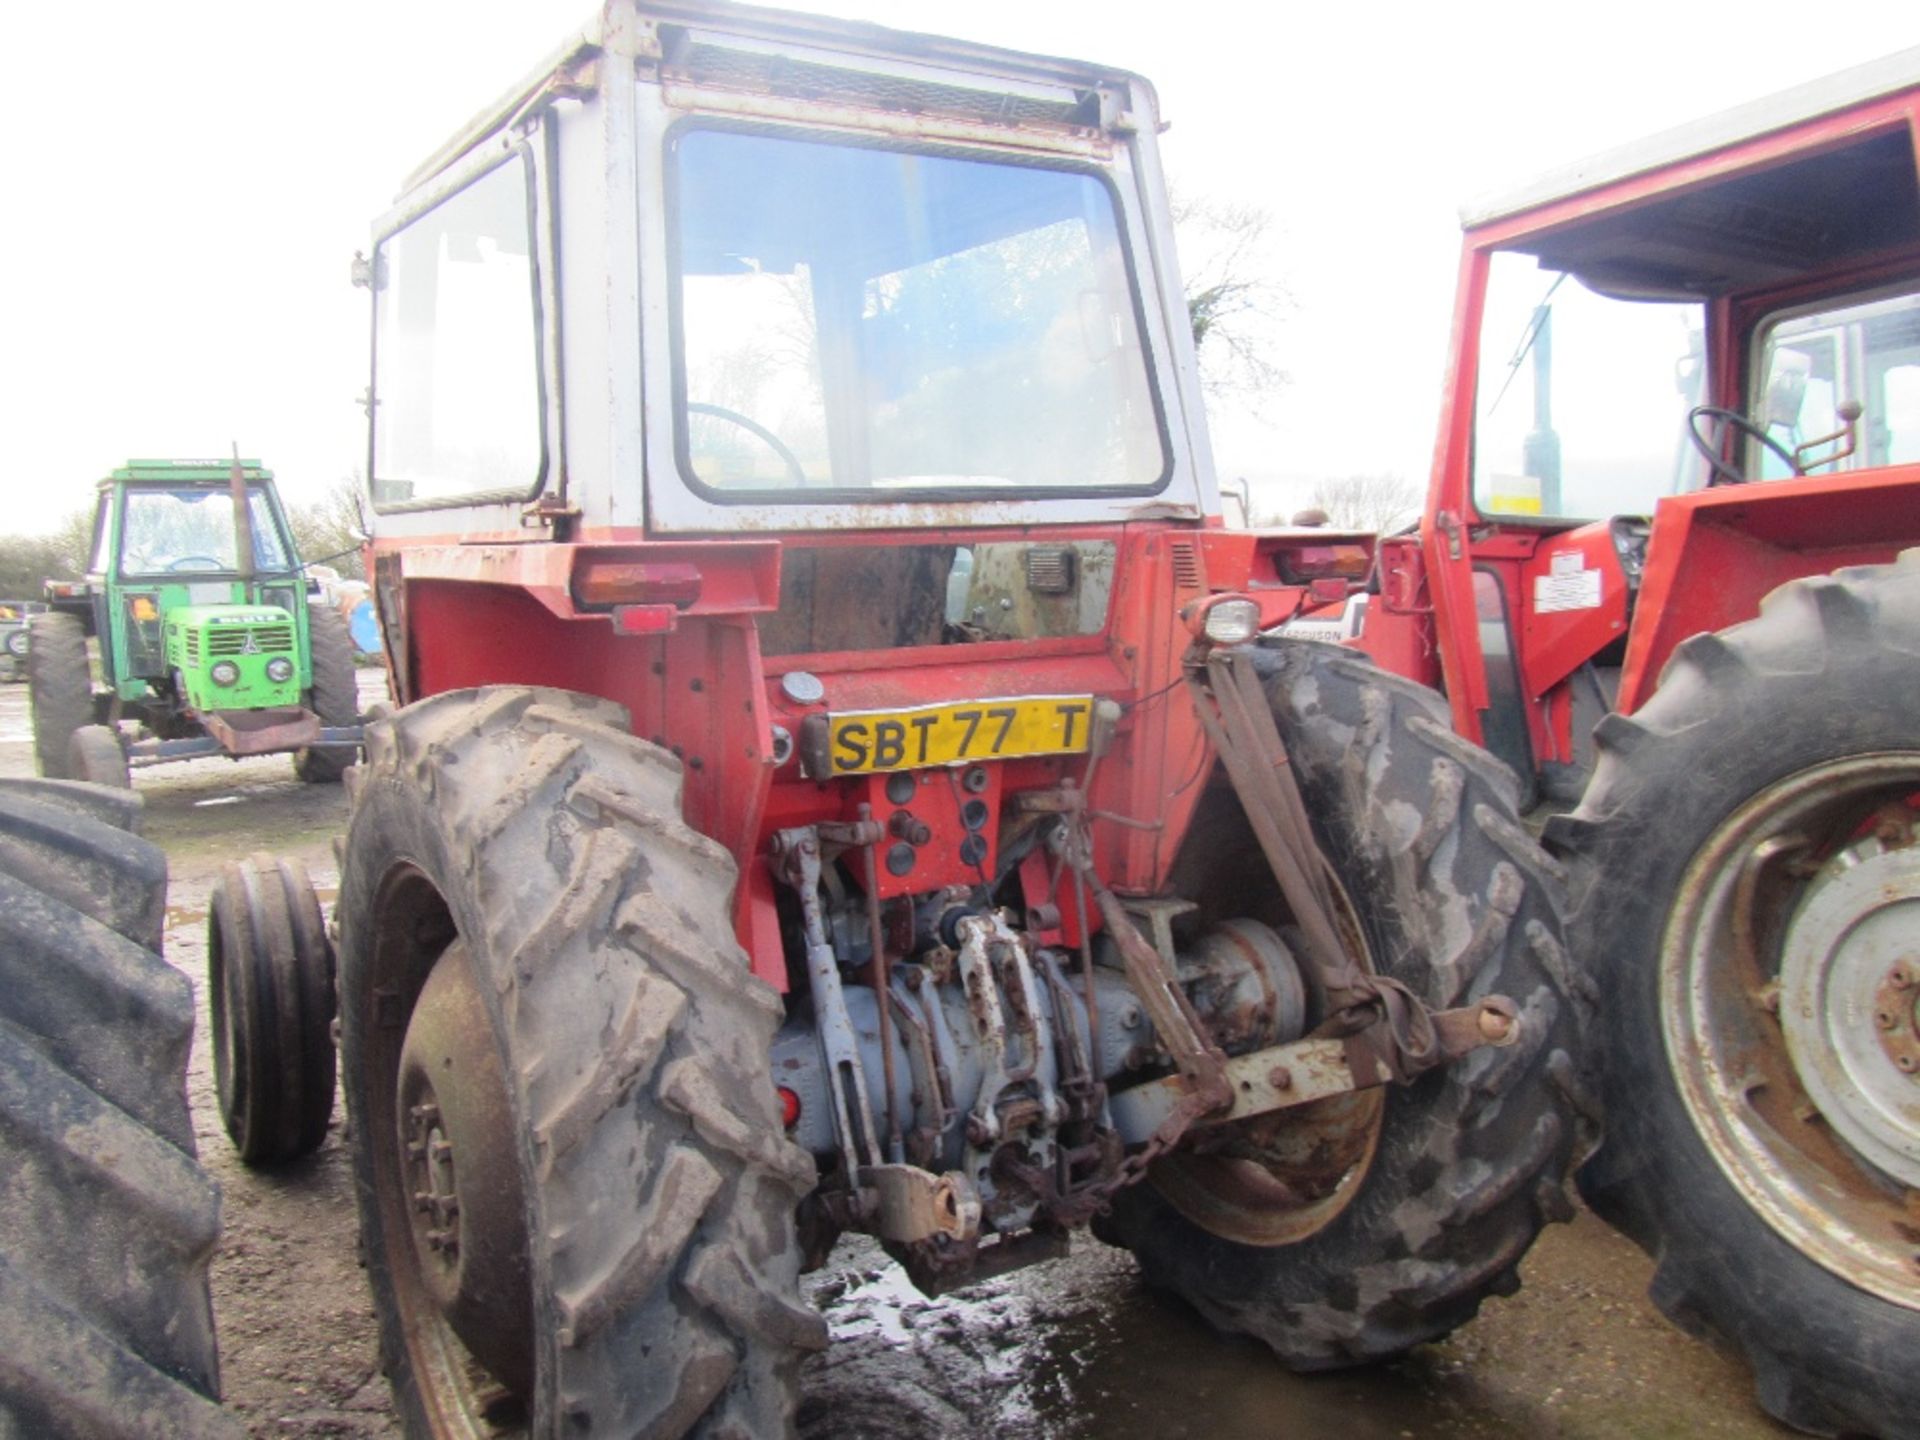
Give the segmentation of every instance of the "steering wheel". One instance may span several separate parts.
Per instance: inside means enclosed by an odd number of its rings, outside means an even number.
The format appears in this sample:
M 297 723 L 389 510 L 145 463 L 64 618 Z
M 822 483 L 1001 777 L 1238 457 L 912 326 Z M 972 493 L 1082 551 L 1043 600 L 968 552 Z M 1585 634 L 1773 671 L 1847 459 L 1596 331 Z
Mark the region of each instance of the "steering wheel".
M 190 569 L 199 570 L 218 570 L 229 568 L 225 563 L 216 557 L 196 554 L 179 557 L 165 566 L 168 573 Z
M 1746 484 L 1750 478 L 1735 464 L 1723 458 L 1720 452 L 1723 438 L 1722 426 L 1729 427 L 1754 440 L 1783 461 L 1793 475 L 1800 476 L 1806 473 L 1790 451 L 1758 425 L 1737 411 L 1703 404 L 1692 409 L 1688 416 L 1688 434 L 1695 447 L 1707 461 L 1713 473 L 1712 484 Z M 1702 433 L 1702 420 L 1714 423 L 1711 433 Z
M 796 488 L 806 488 L 809 483 L 803 464 L 790 448 L 769 429 L 745 414 L 714 404 L 689 401 L 686 406 L 687 414 L 699 414 L 727 421 L 747 431 L 772 449 L 784 465 Z

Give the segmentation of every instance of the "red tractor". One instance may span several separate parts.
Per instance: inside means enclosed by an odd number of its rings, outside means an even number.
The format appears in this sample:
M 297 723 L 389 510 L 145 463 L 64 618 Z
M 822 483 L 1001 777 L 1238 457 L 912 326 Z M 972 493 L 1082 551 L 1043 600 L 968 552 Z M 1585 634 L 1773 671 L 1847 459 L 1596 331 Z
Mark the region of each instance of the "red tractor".
M 371 573 L 400 711 L 369 725 L 344 846 L 337 916 L 339 1031 L 366 1258 L 397 1398 L 411 1434 L 782 1434 L 798 1359 L 826 1339 L 797 1282 L 846 1230 L 875 1234 L 928 1291 L 1060 1253 L 1082 1226 L 1134 1251 L 1148 1277 L 1307 1370 L 1387 1357 L 1452 1329 L 1505 1289 L 1540 1225 L 1570 1213 L 1565 1178 L 1594 1140 L 1577 1047 L 1592 995 L 1561 941 L 1555 870 L 1519 823 L 1506 768 L 1453 733 L 1434 695 L 1337 647 L 1257 638 L 1264 606 L 1303 604 L 1317 539 L 1223 529 L 1145 80 L 1112 69 L 740 6 L 611 0 L 592 25 L 419 170 L 355 271 L 372 292 Z M 313 956 L 264 910 L 228 963 Z M 304 1114 L 264 1085 L 234 1092 L 261 1144 Z
M 1380 538 L 1325 533 L 1309 572 L 1321 593 L 1285 631 L 1345 639 L 1398 673 L 1445 690 L 1456 730 L 1509 761 L 1534 797 L 1579 806 L 1547 827 L 1574 883 L 1576 947 L 1600 985 L 1609 1140 L 1581 1177 L 1591 1203 L 1659 1259 L 1653 1297 L 1681 1324 L 1728 1339 L 1752 1362 L 1762 1405 L 1786 1422 L 1821 1434 L 1912 1434 L 1920 1408 L 1920 1158 L 1920 554 L 1899 552 L 1920 542 L 1920 52 L 1913 52 L 1596 160 L 1468 218 L 1444 419 L 1419 533 Z

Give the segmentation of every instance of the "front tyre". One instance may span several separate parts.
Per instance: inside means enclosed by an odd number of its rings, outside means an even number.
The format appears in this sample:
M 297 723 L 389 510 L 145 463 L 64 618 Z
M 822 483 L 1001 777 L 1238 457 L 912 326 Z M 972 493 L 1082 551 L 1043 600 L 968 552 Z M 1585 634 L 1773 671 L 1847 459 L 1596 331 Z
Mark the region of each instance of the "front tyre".
M 74 731 L 69 738 L 65 774 L 71 779 L 118 789 L 131 789 L 130 769 L 127 754 L 115 729 L 104 725 L 84 725 Z
M 1381 1359 L 1442 1336 L 1472 1317 L 1486 1294 L 1512 1292 L 1518 1263 L 1545 1222 L 1570 1218 L 1567 1175 L 1593 1137 L 1592 1105 L 1575 1069 L 1592 988 L 1572 967 L 1560 937 L 1558 872 L 1517 821 L 1512 773 L 1450 731 L 1445 705 L 1431 691 L 1392 676 L 1342 647 L 1284 641 L 1253 653 L 1317 835 L 1343 887 L 1341 924 L 1376 973 L 1390 973 L 1436 1010 L 1503 993 L 1519 1007 L 1520 1036 L 1510 1047 L 1480 1050 L 1407 1086 L 1359 1092 L 1251 1123 L 1236 1144 L 1210 1153 L 1175 1152 L 1116 1198 L 1109 1233 L 1135 1251 L 1150 1282 L 1179 1293 L 1220 1329 L 1257 1336 L 1293 1369 L 1318 1370 Z M 1251 896 L 1275 896 L 1276 884 L 1231 792 L 1220 788 L 1204 803 L 1175 873 L 1174 888 L 1216 917 L 1248 913 Z M 1256 915 L 1284 927 L 1284 911 Z
M 824 1323 L 799 1300 L 794 1208 L 815 1179 L 811 1158 L 784 1138 L 768 1058 L 782 1003 L 751 971 L 732 934 L 732 859 L 681 821 L 679 762 L 631 736 L 619 706 L 560 691 L 501 687 L 436 695 L 369 727 L 366 764 L 350 773 L 355 795 L 339 898 L 342 1055 L 365 1251 L 397 1405 L 412 1436 L 729 1433 L 776 1436 L 789 1429 L 799 1353 L 825 1343 Z
M 1575 931 L 1612 1002 L 1604 1024 L 1611 1125 L 1608 1143 L 1580 1177 L 1591 1204 L 1657 1259 L 1652 1298 L 1679 1324 L 1729 1340 L 1752 1365 L 1760 1404 L 1786 1424 L 1825 1435 L 1909 1435 L 1920 1411 L 1920 1286 L 1912 1196 L 1920 1187 L 1920 963 L 1920 834 L 1920 550 L 1895 563 L 1794 582 L 1769 595 L 1756 620 L 1682 644 L 1649 702 L 1633 718 L 1609 717 L 1596 732 L 1600 761 L 1581 808 L 1549 828 L 1576 881 Z
M 69 769 L 69 743 L 75 732 L 94 721 L 93 691 L 84 629 L 78 618 L 54 611 L 32 614 L 28 620 L 30 642 L 27 659 L 30 709 L 33 723 L 36 766 L 40 775 L 49 778 L 74 778 Z
M 358 688 L 351 640 L 344 618 L 332 607 L 308 605 L 312 686 L 305 697 L 307 705 L 327 728 L 353 726 L 358 716 Z M 356 757 L 347 749 L 312 747 L 296 751 L 293 759 L 297 776 L 308 783 L 337 783 Z
M 224 865 L 208 906 L 208 991 L 216 1092 L 223 1126 L 243 1163 L 266 1167 L 309 1155 L 324 1142 L 335 1102 L 336 1055 L 331 1031 L 335 1012 L 334 961 L 317 898 L 304 866 L 298 859 L 257 854 Z

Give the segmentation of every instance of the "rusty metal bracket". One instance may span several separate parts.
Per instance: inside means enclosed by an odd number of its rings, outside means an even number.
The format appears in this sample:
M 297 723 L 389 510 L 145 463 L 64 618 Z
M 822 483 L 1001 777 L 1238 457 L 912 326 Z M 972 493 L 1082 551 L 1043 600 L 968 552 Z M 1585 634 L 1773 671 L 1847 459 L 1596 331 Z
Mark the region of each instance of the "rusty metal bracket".
M 581 517 L 581 509 L 567 499 L 563 493 L 543 492 L 535 501 L 522 507 L 520 514 L 520 524 L 523 529 L 546 528 L 551 529 L 553 539 L 563 541 L 570 538 L 571 530 Z
M 846 1174 L 850 1179 L 882 1159 L 858 1048 L 839 973 L 838 958 L 827 936 L 819 895 L 821 880 L 821 837 L 814 826 L 779 830 L 772 837 L 771 857 L 777 873 L 795 889 L 801 907 L 809 982 L 816 1023 L 826 1061 L 835 1132 Z
M 1084 816 L 1074 816 L 1064 856 L 1093 896 L 1108 933 L 1119 949 L 1127 978 L 1152 1022 L 1161 1043 L 1174 1060 L 1190 1094 L 1206 1111 L 1228 1105 L 1232 1095 L 1224 1079 L 1225 1055 L 1206 1034 L 1187 997 L 1160 952 L 1142 936 L 1120 902 L 1101 881 L 1092 864 L 1092 847 Z
M 955 1171 L 940 1175 L 910 1165 L 892 1164 L 866 1167 L 859 1172 L 859 1184 L 875 1193 L 875 1233 L 884 1240 L 910 1244 L 940 1238 L 957 1245 L 978 1240 L 983 1212 L 978 1192 L 968 1177 Z
M 321 739 L 322 727 L 320 718 L 312 711 L 299 707 L 274 707 L 250 711 L 206 711 L 199 714 L 202 725 L 227 754 L 238 756 L 272 753 L 309 746 Z
M 874 845 L 884 840 L 886 835 L 884 827 L 871 818 L 870 808 L 862 806 L 869 811 L 863 818 L 853 821 L 826 820 L 818 822 L 812 827 L 822 845 L 850 848 Z
M 1223 1072 L 1231 1093 L 1231 1105 L 1194 1118 L 1192 1129 L 1206 1129 L 1394 1082 L 1399 1077 L 1369 1030 L 1343 1037 L 1306 1038 L 1228 1059 Z M 1491 997 L 1474 1005 L 1433 1014 L 1433 1027 L 1446 1060 L 1456 1059 L 1480 1047 L 1507 1047 L 1519 1038 L 1520 1026 L 1511 1004 L 1502 997 Z M 1124 1136 L 1155 1135 L 1190 1102 L 1182 1076 L 1169 1076 L 1118 1092 L 1110 1098 L 1116 1124 Z

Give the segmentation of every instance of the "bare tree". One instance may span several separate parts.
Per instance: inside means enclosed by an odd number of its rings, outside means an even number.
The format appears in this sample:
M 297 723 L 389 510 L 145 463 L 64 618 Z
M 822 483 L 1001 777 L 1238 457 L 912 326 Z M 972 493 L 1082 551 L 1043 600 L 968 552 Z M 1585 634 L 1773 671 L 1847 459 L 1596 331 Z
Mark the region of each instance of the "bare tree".
M 1235 395 L 1257 411 L 1263 399 L 1288 382 L 1288 373 L 1273 360 L 1274 331 L 1291 298 L 1277 279 L 1279 261 L 1271 234 L 1273 217 L 1264 208 L 1244 203 L 1176 193 L 1172 198 L 1172 214 L 1186 282 L 1186 299 L 1204 387 L 1213 396 Z
M 1312 492 L 1312 505 L 1326 514 L 1327 523 L 1337 528 L 1375 531 L 1407 523 L 1417 517 L 1423 497 L 1420 486 L 1403 475 L 1384 473 L 1330 478 L 1316 483 Z
M 52 538 L 56 546 L 56 568 L 47 577 L 55 579 L 80 579 L 86 574 L 92 559 L 96 513 L 96 507 L 90 506 L 72 511 L 54 533 Z
M 303 506 L 290 506 L 287 517 L 298 553 L 304 563 L 329 565 L 346 578 L 365 579 L 360 540 L 371 528 L 371 515 L 364 485 L 358 473 L 336 481 L 321 499 Z
M 67 580 L 82 578 L 88 563 L 92 529 L 92 510 L 76 511 L 51 534 L 0 536 L 0 600 L 42 600 L 45 582 L 52 579 Z

